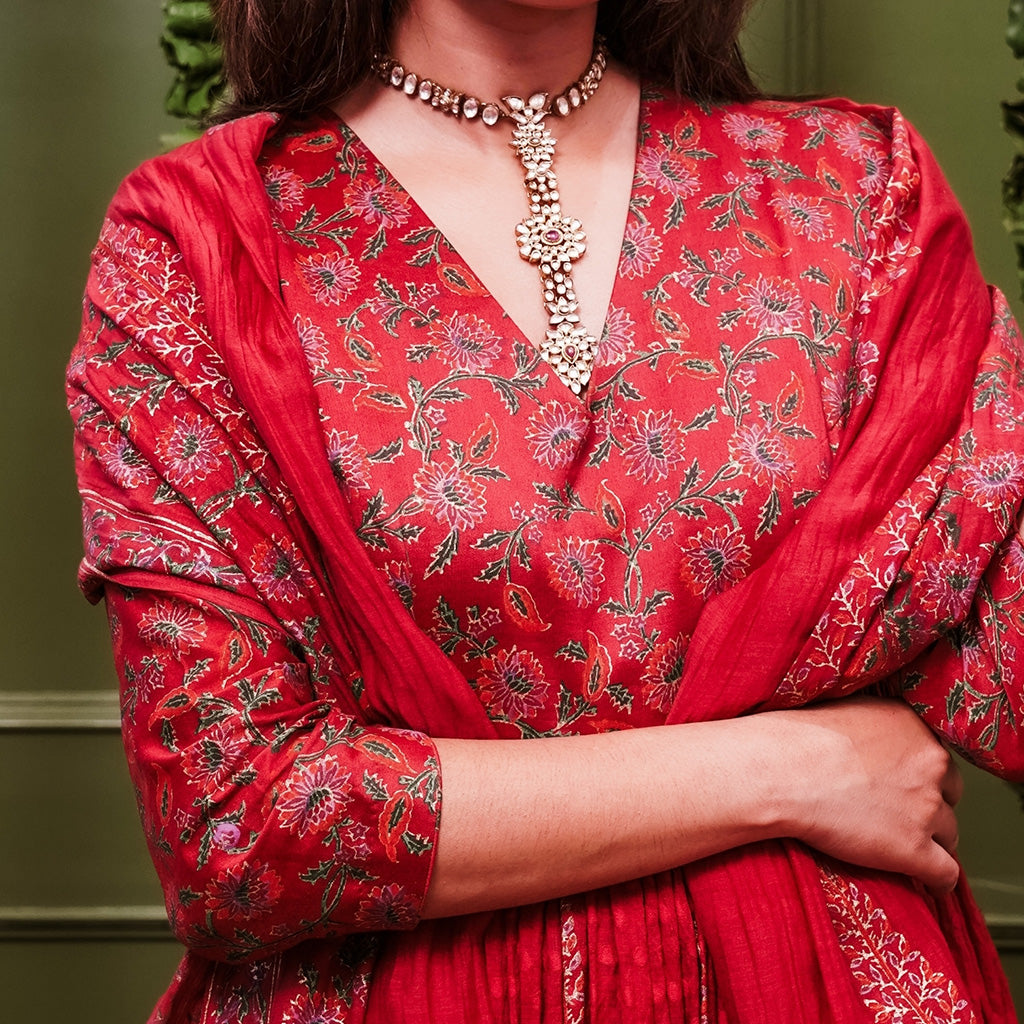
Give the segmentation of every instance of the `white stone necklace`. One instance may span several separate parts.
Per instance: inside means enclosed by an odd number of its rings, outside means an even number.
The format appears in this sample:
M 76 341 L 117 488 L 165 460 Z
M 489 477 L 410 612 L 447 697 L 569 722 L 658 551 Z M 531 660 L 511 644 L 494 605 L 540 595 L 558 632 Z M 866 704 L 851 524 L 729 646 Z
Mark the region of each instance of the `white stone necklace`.
M 590 63 L 580 78 L 549 102 L 547 93 L 534 93 L 527 98 L 511 95 L 503 97 L 500 103 L 483 101 L 421 78 L 387 55 L 374 60 L 372 68 L 386 83 L 452 117 L 479 120 L 491 127 L 506 119 L 514 122 L 511 144 L 523 166 L 530 215 L 515 227 L 516 242 L 522 258 L 540 267 L 544 304 L 549 316 L 549 325 L 540 352 L 559 378 L 575 394 L 579 396 L 590 380 L 597 342 L 581 323 L 572 277 L 572 264 L 581 258 L 586 248 L 586 237 L 580 221 L 562 214 L 553 162 L 556 143 L 544 121 L 552 113 L 565 118 L 594 95 L 607 65 L 607 51 L 602 40 L 597 38 Z

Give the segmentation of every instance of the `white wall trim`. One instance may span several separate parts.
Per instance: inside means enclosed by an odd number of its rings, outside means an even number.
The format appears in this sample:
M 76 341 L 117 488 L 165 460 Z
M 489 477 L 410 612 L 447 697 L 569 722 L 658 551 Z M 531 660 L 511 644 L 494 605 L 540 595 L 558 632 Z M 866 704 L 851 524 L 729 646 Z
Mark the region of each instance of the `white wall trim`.
M 36 692 L 0 691 L 0 732 L 66 732 L 70 731 L 101 732 L 120 730 L 119 698 L 116 690 L 95 691 L 40 691 Z

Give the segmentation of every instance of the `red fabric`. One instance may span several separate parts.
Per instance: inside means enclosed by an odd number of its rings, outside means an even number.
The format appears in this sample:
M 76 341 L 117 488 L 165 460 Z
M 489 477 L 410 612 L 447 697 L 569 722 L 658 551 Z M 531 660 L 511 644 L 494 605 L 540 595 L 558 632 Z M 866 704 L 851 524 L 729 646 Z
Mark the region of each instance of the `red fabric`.
M 967 253 L 967 229 L 930 157 L 897 117 L 831 104 L 820 124 L 838 132 L 858 123 L 887 124 L 892 144 L 889 184 L 873 211 L 856 312 L 860 341 L 885 344 L 872 401 L 853 402 L 835 435 L 831 463 L 819 496 L 789 514 L 794 523 L 750 574 L 705 602 L 690 639 L 684 673 L 667 720 L 696 722 L 842 695 L 902 673 L 923 714 L 979 759 L 1009 775 L 1024 776 L 1024 754 L 1009 713 L 996 743 L 980 742 L 945 699 L 954 685 L 934 642 L 951 628 L 949 602 L 918 600 L 909 626 L 897 612 L 907 592 L 931 594 L 928 571 L 956 553 L 972 560 L 972 588 L 991 562 L 993 589 L 1001 562 L 1017 556 L 1009 510 L 1024 489 L 1009 467 L 999 502 L 967 500 L 980 487 L 954 457 L 954 450 L 1000 452 L 1010 445 L 1020 396 L 980 402 L 979 375 L 1005 363 L 1007 379 L 1019 379 L 1019 340 L 992 305 Z M 591 1020 L 896 1021 L 913 1004 L 920 1020 L 1012 1022 L 1014 1017 L 991 943 L 966 890 L 936 901 L 906 879 L 826 865 L 797 842 L 772 842 L 744 848 L 677 871 L 549 905 L 419 925 L 379 946 L 365 1010 L 365 1020 L 549 1020 L 569 1018 L 576 1000 L 563 990 L 567 947 L 588 950 L 577 984 Z M 269 221 L 264 178 L 257 163 L 274 121 L 256 116 L 208 134 L 197 146 L 144 167 L 127 181 L 110 212 L 113 222 L 173 240 L 202 301 L 202 314 L 233 394 L 250 419 L 254 445 L 270 454 L 267 488 L 282 490 L 281 516 L 312 577 L 306 595 L 336 666 L 326 714 L 342 712 L 423 766 L 430 752 L 414 734 L 490 738 L 503 734 L 465 675 L 408 613 L 352 526 L 352 506 L 323 453 L 322 410 L 294 322 L 296 253 Z M 217 615 L 218 596 L 200 586 L 168 580 L 161 567 L 105 565 L 92 556 L 86 576 L 176 595 Z M 804 108 L 765 105 L 736 113 L 724 132 L 771 139 L 783 117 L 814 117 Z M 211 969 L 194 962 L 163 1012 L 169 1020 L 201 1019 L 197 987 L 217 992 Z M 696 120 L 668 102 L 650 111 L 649 135 L 666 139 L 662 167 Z M 909 515 L 906 502 L 920 502 L 932 481 L 957 497 L 954 516 Z M 266 938 L 266 953 L 349 931 L 340 914 L 309 933 Z M 242 587 L 225 603 L 276 629 L 281 620 Z M 769 146 L 762 174 L 800 173 L 808 157 Z M 790 250 L 763 226 L 743 237 L 781 265 Z M 820 161 L 808 179 L 821 196 L 835 191 L 834 169 Z M 833 288 L 833 321 L 850 315 L 852 285 Z M 327 974 L 335 948 L 321 945 L 303 956 Z M 423 860 L 408 872 L 421 896 L 430 872 Z M 115 593 L 111 605 L 126 622 L 140 613 Z M 233 951 L 193 943 L 198 950 L 230 959 Z M 884 569 L 887 586 L 872 585 L 871 571 Z M 223 626 L 220 643 L 229 645 L 238 628 Z M 362 1019 L 356 996 L 345 1019 Z M 847 615 L 851 591 L 863 604 Z M 316 148 L 316 129 L 301 143 Z

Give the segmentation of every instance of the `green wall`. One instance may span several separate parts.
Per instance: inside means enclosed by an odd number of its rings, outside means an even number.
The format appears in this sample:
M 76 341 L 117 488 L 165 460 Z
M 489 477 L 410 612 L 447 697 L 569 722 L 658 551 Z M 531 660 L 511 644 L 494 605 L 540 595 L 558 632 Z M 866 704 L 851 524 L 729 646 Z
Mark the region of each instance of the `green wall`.
M 106 203 L 123 174 L 158 148 L 157 136 L 170 125 L 160 112 L 167 77 L 157 45 L 161 19 L 159 0 L 0 0 L 0 170 L 3 200 L 0 211 L 0 330 L 4 367 L 0 380 L 0 561 L 7 586 L 0 587 L 0 805 L 5 811 L 0 837 L 0 1019 L 59 1024 L 135 1024 L 144 1020 L 170 978 L 180 953 L 160 923 L 160 894 L 141 837 L 116 729 L 116 700 L 106 699 L 115 685 L 102 611 L 88 606 L 75 587 L 75 567 L 80 554 L 80 524 L 62 390 L 63 368 L 77 331 L 89 252 L 96 239 Z
M 10 585 L 0 589 L 0 648 L 4 653 L 4 689 L 95 689 L 111 685 L 106 641 L 95 615 L 75 592 L 73 572 L 80 550 L 78 517 L 61 384 L 70 344 L 76 336 L 84 277 L 106 204 L 122 175 L 153 151 L 166 121 L 161 112 L 165 76 L 156 44 L 160 29 L 159 0 L 0 0 L 4 27 L 0 39 L 0 128 L 3 145 L 4 202 L 0 206 L 0 272 L 5 373 L 0 408 L 4 487 L 0 493 L 3 562 Z
M 820 19 L 820 86 L 823 91 L 843 93 L 864 101 L 898 105 L 928 139 L 972 221 L 980 264 L 988 277 L 1012 295 L 1016 290 L 1013 254 L 1002 229 L 998 185 L 1013 155 L 1013 143 L 1001 132 L 1001 115 L 995 99 L 1013 98 L 1016 78 L 1023 71 L 1004 42 L 1006 0 L 898 0 L 832 0 L 822 5 Z
M 74 588 L 74 568 L 79 556 L 79 522 L 61 387 L 64 362 L 77 330 L 81 288 L 105 204 L 122 175 L 158 148 L 158 136 L 174 126 L 159 111 L 169 77 L 157 48 L 160 0 L 0 0 L 0 129 L 4 202 L 0 206 L 0 325 L 5 369 L 0 381 L 0 555 L 9 585 L 0 589 L 0 640 L 5 668 L 0 683 L 0 804 L 6 811 L 0 835 L 0 979 L 4 1019 L 107 1024 L 140 1023 L 169 978 L 178 952 L 160 925 L 158 889 L 144 850 L 119 749 L 113 675 L 101 611 L 88 607 Z M 1005 15 L 1003 0 L 765 0 L 748 31 L 747 49 L 770 90 L 851 94 L 860 100 L 900 105 L 930 139 L 971 217 L 984 271 L 1008 291 L 1015 288 L 1012 254 L 999 223 L 998 184 L 1012 152 L 1000 129 L 998 99 L 1012 97 L 1017 68 L 1000 38 Z M 962 817 L 964 858 L 997 931 L 1024 1007 L 1024 820 L 1006 786 L 975 773 Z

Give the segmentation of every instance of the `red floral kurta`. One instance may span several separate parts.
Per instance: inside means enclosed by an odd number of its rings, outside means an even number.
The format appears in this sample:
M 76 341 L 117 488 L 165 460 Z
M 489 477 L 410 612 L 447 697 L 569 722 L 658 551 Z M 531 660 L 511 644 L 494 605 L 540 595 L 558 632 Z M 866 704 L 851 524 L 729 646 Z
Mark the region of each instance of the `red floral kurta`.
M 422 211 L 349 130 L 326 115 L 282 126 L 259 158 L 271 218 L 289 253 L 281 285 L 321 406 L 322 444 L 371 558 L 417 622 L 455 662 L 503 737 L 535 737 L 664 723 L 683 674 L 689 640 L 704 604 L 763 564 L 821 490 L 859 408 L 871 404 L 893 338 L 870 333 L 878 304 L 896 303 L 907 267 L 947 241 L 919 228 L 917 143 L 892 112 L 764 103 L 709 111 L 647 95 L 642 110 L 631 208 L 592 383 L 581 401 L 561 384 Z M 85 510 L 85 586 L 104 587 L 123 686 L 124 734 L 142 814 L 175 931 L 191 951 L 155 1019 L 241 1023 L 460 1018 L 472 976 L 431 975 L 429 996 L 389 984 L 403 939 L 381 932 L 415 928 L 437 841 L 441 780 L 430 738 L 381 724 L 353 677 L 341 701 L 337 664 L 311 609 L 318 579 L 289 531 L 290 497 L 209 341 L 202 302 L 172 240 L 113 217 L 103 228 L 70 381 Z M 784 702 L 798 704 L 809 676 L 841 672 L 842 650 L 858 649 L 857 672 L 868 673 L 883 651 L 906 650 L 905 686 L 923 716 L 979 764 L 1021 775 L 1021 683 L 1013 676 L 1024 595 L 1024 550 L 1013 529 L 1024 488 L 1024 412 L 1020 338 L 997 296 L 990 347 L 977 375 L 974 403 L 995 425 L 986 435 L 969 428 L 903 497 L 808 642 L 804 670 L 783 683 Z M 821 873 L 830 915 L 870 1021 L 903 1021 L 912 1005 L 929 1021 L 1004 1020 L 972 974 L 970 949 L 931 964 L 856 884 L 831 868 Z M 510 913 L 553 919 L 554 963 L 547 1020 L 717 1020 L 714 966 L 702 965 L 700 990 L 651 996 L 650 1010 L 587 988 L 586 908 L 568 902 Z M 653 957 L 703 957 L 680 884 L 677 939 L 652 940 Z M 991 520 L 1002 543 L 960 550 L 957 518 L 963 502 Z M 517 1020 L 513 962 L 507 969 L 493 1019 Z M 923 621 L 939 621 L 944 637 L 916 659 Z M 927 520 L 942 543 L 916 551 L 912 538 Z M 438 946 L 459 922 L 417 928 Z

